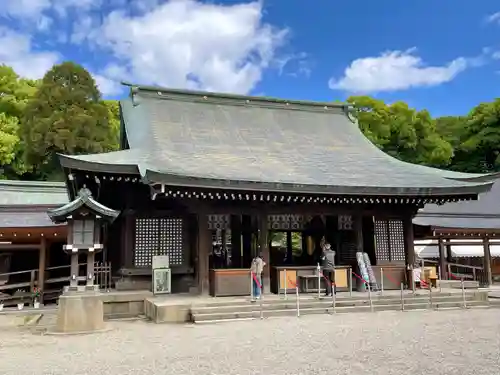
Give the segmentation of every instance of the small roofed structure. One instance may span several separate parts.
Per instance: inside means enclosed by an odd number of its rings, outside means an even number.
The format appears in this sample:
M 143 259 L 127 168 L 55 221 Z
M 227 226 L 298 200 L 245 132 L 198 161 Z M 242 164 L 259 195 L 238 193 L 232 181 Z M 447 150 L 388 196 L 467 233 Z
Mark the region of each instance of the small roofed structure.
M 101 240 L 101 235 L 103 224 L 112 223 L 118 216 L 120 212 L 106 207 L 93 199 L 90 190 L 84 187 L 78 193 L 77 197 L 72 201 L 60 207 L 49 210 L 48 215 L 54 223 L 68 223 L 68 229 L 67 244 L 62 247 L 67 253 L 71 255 L 71 273 L 69 290 L 75 291 L 79 290 L 78 280 L 79 276 L 78 257 L 82 252 L 87 254 L 87 261 L 86 284 L 85 289 L 90 290 L 95 290 L 94 279 L 94 269 L 95 253 L 102 250 L 104 246 Z
M 424 204 L 477 199 L 478 194 L 489 190 L 491 186 L 487 175 L 472 175 L 405 163 L 382 152 L 363 135 L 346 105 L 167 89 L 131 85 L 130 98 L 120 101 L 121 129 L 121 151 L 77 156 L 60 155 L 60 161 L 67 177 L 68 188 L 74 197 L 83 186 L 90 189 L 99 202 L 123 214 L 108 228 L 110 256 L 119 268 L 120 288 L 150 288 L 153 255 L 168 255 L 172 272 L 172 292 L 211 293 L 215 295 L 244 295 L 250 293 L 248 268 L 259 248 L 267 264 L 263 276 L 264 290 L 278 292 L 288 287 L 283 275 L 284 267 L 288 270 L 287 278 L 295 282 L 314 272 L 321 253 L 321 240 L 324 236 L 336 249 L 339 281 L 342 275 L 345 289 L 354 281 L 347 278 L 349 268 L 356 270 L 356 251 L 368 253 L 375 271 L 382 266 L 390 279 L 408 283 L 407 266 L 413 264 L 413 216 Z M 287 232 L 286 255 L 272 247 L 271 232 Z
M 440 268 L 446 271 L 448 263 L 455 259 L 458 263 L 461 258 L 472 258 L 479 257 L 483 258 L 483 266 L 486 276 L 487 282 L 491 284 L 492 274 L 500 274 L 500 216 L 500 180 L 496 179 L 490 191 L 481 193 L 475 201 L 447 203 L 441 206 L 430 204 L 421 209 L 414 219 L 416 238 L 415 244 L 417 253 L 423 258 L 440 258 Z
M 0 299 L 5 299 L 17 290 L 28 290 L 27 293 L 36 286 L 42 293 L 43 299 L 47 296 L 45 288 L 46 277 L 57 275 L 58 271 L 46 270 L 52 266 L 60 266 L 60 259 L 58 252 L 66 235 L 66 225 L 54 224 L 47 215 L 47 210 L 69 202 L 67 186 L 61 182 L 22 181 L 12 180 L 0 180 Z M 50 287 L 54 288 L 55 284 L 51 282 Z

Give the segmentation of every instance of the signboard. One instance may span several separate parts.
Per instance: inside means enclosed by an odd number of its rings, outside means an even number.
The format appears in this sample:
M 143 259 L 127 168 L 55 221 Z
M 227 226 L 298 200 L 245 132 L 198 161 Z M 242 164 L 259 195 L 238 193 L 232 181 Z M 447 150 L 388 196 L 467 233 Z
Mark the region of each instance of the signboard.
M 162 255 L 160 256 L 153 256 L 152 261 L 152 276 L 153 292 L 156 296 L 156 294 L 167 294 L 171 293 L 171 270 L 169 267 L 169 259 L 168 255 Z
M 169 268 L 169 256 L 167 255 L 162 255 L 158 256 L 153 256 L 152 261 L 152 268 L 155 269 Z

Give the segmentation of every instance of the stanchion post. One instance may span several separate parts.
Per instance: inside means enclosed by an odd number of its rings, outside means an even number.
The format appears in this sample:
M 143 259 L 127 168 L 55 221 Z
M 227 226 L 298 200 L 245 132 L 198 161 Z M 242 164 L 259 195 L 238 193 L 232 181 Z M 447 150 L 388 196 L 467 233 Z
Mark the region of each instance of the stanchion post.
M 382 296 L 384 292 L 384 272 L 382 266 L 380 269 L 380 273 L 381 277 L 380 275 L 381 291 Z
M 465 289 L 464 280 L 465 279 L 461 278 L 461 284 L 462 294 L 463 304 L 463 308 L 466 309 L 467 307 L 466 298 Z
M 253 284 L 253 274 L 250 270 L 250 295 L 252 301 L 253 299 L 254 301 L 255 297 L 253 294 L 253 289 L 254 291 Z
M 321 264 L 317 263 L 318 282 L 318 299 L 322 298 L 321 297 L 321 270 L 320 265 Z
M 350 297 L 352 297 L 353 285 L 352 286 L 353 282 L 353 276 L 352 269 L 350 266 L 349 271 L 349 293 Z
M 440 266 L 438 266 L 438 277 L 439 291 L 441 294 L 442 290 L 441 281 L 443 276 L 442 273 L 444 271 L 442 271 Z
M 332 283 L 332 302 L 333 312 L 335 315 L 336 311 L 336 300 L 335 285 L 336 284 Z
M 300 317 L 300 306 L 299 291 L 298 286 L 297 284 L 295 288 L 296 290 L 296 303 L 297 317 Z
M 405 310 L 404 301 L 404 283 L 401 283 L 400 287 L 401 293 L 401 310 L 403 311 Z
M 370 283 L 365 281 L 367 286 L 368 286 L 369 301 L 370 305 L 370 310 L 373 312 L 374 311 L 372 298 L 371 289 Z
M 260 302 L 260 319 L 262 320 L 264 318 L 263 311 L 263 297 L 264 299 L 263 294 L 262 285 L 261 285 Z
M 412 284 L 412 292 L 415 293 L 416 291 L 416 282 L 414 267 L 412 266 L 411 265 L 410 272 L 412 272 L 411 278 Z
M 432 289 L 432 286 L 429 281 L 428 285 L 429 293 L 429 297 L 430 307 L 432 310 L 433 306 Z
M 287 271 L 288 270 L 284 269 L 284 285 L 285 283 L 284 290 L 284 297 L 286 301 L 287 298 L 287 292 L 288 284 Z

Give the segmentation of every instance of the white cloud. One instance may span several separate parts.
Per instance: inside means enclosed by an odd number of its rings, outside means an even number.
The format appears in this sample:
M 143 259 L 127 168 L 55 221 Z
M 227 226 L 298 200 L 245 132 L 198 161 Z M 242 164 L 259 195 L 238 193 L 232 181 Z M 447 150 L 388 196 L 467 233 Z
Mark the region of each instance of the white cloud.
M 52 52 L 38 52 L 34 50 L 29 36 L 21 33 L 15 32 L 6 28 L 0 28 L 0 64 L 5 64 L 10 66 L 21 76 L 28 78 L 37 79 L 42 77 L 59 59 L 59 54 Z
M 369 93 L 385 91 L 395 91 L 418 87 L 424 87 L 435 86 L 452 80 L 469 66 L 479 64 L 481 58 L 469 59 L 460 57 L 442 66 L 427 66 L 421 58 L 415 55 L 416 49 L 412 49 L 405 51 L 392 51 L 386 52 L 376 57 L 369 57 L 356 59 L 346 68 L 342 77 L 338 79 L 332 78 L 329 82 L 329 88 L 361 93 Z
M 123 92 L 123 86 L 117 81 L 104 76 L 100 74 L 91 74 L 96 82 L 96 84 L 100 91 L 104 96 L 114 96 L 119 94 Z
M 253 89 L 262 76 L 263 70 L 269 67 L 276 57 L 276 51 L 285 41 L 288 30 L 274 28 L 262 21 L 262 2 L 255 2 L 229 6 L 202 3 L 192 0 L 173 0 L 153 8 L 139 16 L 133 17 L 119 11 L 112 12 L 106 19 L 102 27 L 89 36 L 97 46 L 112 53 L 117 63 L 126 73 L 120 78 L 146 84 L 156 84 L 169 87 L 197 88 L 216 91 L 246 93 Z M 154 6 L 154 1 L 147 6 Z
M 499 23 L 500 21 L 500 12 L 496 12 L 496 13 L 491 14 L 486 17 L 486 22 L 491 23 Z
M 42 12 L 51 7 L 51 0 L 2 0 L 2 3 L 0 7 L 0 15 L 8 16 L 13 17 L 34 18 L 38 18 L 42 13 Z
M 99 86 L 105 94 L 112 95 L 119 91 L 117 84 L 120 80 L 171 87 L 242 93 L 249 93 L 262 78 L 263 71 L 273 69 L 283 74 L 308 76 L 311 68 L 306 54 L 290 52 L 285 57 L 280 48 L 287 42 L 288 32 L 287 28 L 277 28 L 263 21 L 263 2 L 259 0 L 232 5 L 220 5 L 197 0 L 1 0 L 0 17 L 7 17 L 17 21 L 22 34 L 4 30 L 2 36 L 4 44 L 0 46 L 0 63 L 10 64 L 22 75 L 39 77 L 59 59 L 57 53 L 40 51 L 40 47 L 61 44 L 72 43 L 85 53 L 88 59 L 79 62 L 92 68 Z M 34 48 L 31 40 L 42 42 Z M 13 40 L 20 41 L 15 46 Z M 71 59 L 70 54 L 63 57 Z

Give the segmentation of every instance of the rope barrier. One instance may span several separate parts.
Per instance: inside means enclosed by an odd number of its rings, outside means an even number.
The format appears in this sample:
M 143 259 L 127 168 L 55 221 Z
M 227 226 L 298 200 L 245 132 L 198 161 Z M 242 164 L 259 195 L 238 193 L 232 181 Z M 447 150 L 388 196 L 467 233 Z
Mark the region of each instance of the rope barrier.
M 259 289 L 260 288 L 262 291 L 262 286 L 258 279 L 257 278 L 254 272 L 251 272 L 252 277 Z
M 367 285 L 369 284 L 369 281 L 366 280 L 357 274 L 353 271 L 352 270 L 352 274 L 357 278 Z

